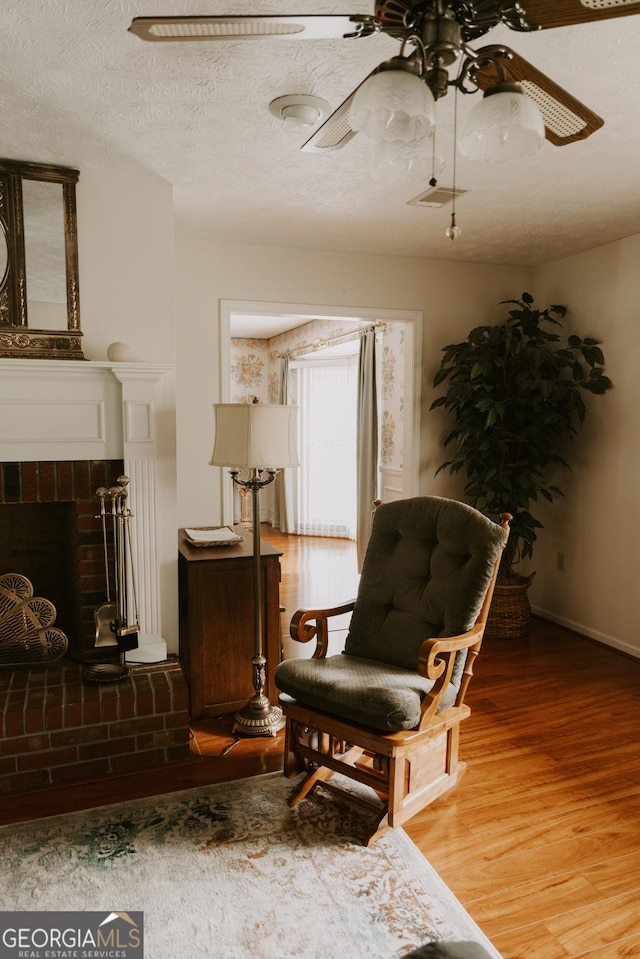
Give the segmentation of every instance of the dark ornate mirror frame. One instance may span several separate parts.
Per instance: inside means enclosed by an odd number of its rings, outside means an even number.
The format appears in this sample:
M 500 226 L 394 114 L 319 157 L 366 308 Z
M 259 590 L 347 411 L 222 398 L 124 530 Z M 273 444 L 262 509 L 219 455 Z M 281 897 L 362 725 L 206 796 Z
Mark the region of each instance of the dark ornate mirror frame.
M 76 170 L 59 166 L 0 159 L 0 228 L 6 241 L 6 269 L 0 277 L 0 357 L 13 357 L 43 359 L 82 359 L 79 300 L 77 225 L 75 187 L 80 173 Z M 67 329 L 58 331 L 29 329 L 27 301 L 27 278 L 23 200 L 23 180 L 35 180 L 61 184 L 66 273 Z

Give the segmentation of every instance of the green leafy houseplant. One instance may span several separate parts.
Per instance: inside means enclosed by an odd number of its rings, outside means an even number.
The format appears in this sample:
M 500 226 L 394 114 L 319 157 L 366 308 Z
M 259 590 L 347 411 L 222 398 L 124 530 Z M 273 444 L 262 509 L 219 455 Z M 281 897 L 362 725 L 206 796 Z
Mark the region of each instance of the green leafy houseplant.
M 518 558 L 531 557 L 540 523 L 530 511 L 530 505 L 541 497 L 550 502 L 563 491 L 551 483 L 548 474 L 570 468 L 564 457 L 567 438 L 574 437 L 585 416 L 584 391 L 601 395 L 613 385 L 604 372 L 604 358 L 597 339 L 575 336 L 562 337 L 558 330 L 567 311 L 564 306 L 552 305 L 543 310 L 535 309 L 532 295 L 523 292 L 521 300 L 502 301 L 512 307 L 503 323 L 473 328 L 464 342 L 444 347 L 442 360 L 433 387 L 446 386 L 446 392 L 432 403 L 431 409 L 442 407 L 452 415 L 455 425 L 444 440 L 444 447 L 453 447 L 453 456 L 438 468 L 454 474 L 464 469 L 467 480 L 465 492 L 477 509 L 489 514 L 512 513 L 511 534 L 501 565 L 499 581 L 506 584 L 524 581 L 511 568 Z

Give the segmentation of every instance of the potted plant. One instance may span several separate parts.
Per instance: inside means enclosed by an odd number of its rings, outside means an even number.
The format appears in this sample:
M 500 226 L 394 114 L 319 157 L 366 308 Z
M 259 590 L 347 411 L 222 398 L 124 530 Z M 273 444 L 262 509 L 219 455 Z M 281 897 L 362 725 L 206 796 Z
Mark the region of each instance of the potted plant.
M 451 414 L 455 424 L 444 440 L 444 447 L 452 447 L 453 456 L 438 468 L 455 474 L 463 470 L 466 476 L 465 494 L 476 508 L 490 514 L 507 512 L 512 515 L 510 538 L 502 560 L 488 632 L 514 638 L 526 634 L 530 610 L 526 592 L 534 574 L 525 578 L 512 568 L 519 558 L 531 557 L 538 530 L 543 526 L 530 511 L 530 505 L 542 498 L 550 502 L 563 492 L 553 482 L 555 472 L 570 468 L 565 458 L 567 440 L 575 436 L 586 415 L 584 392 L 602 394 L 613 385 L 604 372 L 604 358 L 597 339 L 561 335 L 561 322 L 567 311 L 565 306 L 552 305 L 543 310 L 535 308 L 533 297 L 525 291 L 520 300 L 502 301 L 511 307 L 504 322 L 473 328 L 464 342 L 444 347 L 442 360 L 433 387 L 445 386 L 445 393 L 431 404 L 431 409 L 443 408 Z

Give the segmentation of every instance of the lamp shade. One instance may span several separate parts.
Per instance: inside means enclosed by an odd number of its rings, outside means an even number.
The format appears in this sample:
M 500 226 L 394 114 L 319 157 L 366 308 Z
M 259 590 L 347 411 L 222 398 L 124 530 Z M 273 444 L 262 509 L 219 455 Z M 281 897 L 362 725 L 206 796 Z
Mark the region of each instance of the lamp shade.
M 380 71 L 369 77 L 356 92 L 349 113 L 349 123 L 353 130 L 361 131 L 374 140 L 395 141 L 412 141 L 432 134 L 435 127 L 435 101 L 427 84 L 410 69 L 409 61 L 397 56 L 381 65 Z
M 215 443 L 210 465 L 238 468 L 274 469 L 299 466 L 296 440 L 297 408 L 292 405 L 244 404 L 214 404 L 215 426 Z
M 470 112 L 463 125 L 459 141 L 459 152 L 468 158 L 494 161 L 517 160 L 534 153 L 543 146 L 545 138 L 545 128 L 540 109 L 516 84 L 500 83 L 486 90 L 483 98 Z

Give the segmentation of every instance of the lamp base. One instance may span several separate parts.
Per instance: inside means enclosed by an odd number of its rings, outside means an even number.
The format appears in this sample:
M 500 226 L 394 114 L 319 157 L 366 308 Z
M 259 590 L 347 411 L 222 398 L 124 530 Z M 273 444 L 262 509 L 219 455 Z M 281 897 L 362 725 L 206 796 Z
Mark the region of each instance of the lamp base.
M 284 726 L 286 721 L 280 708 L 271 704 L 266 696 L 254 696 L 234 717 L 233 733 L 248 736 L 270 736 L 275 737 Z

